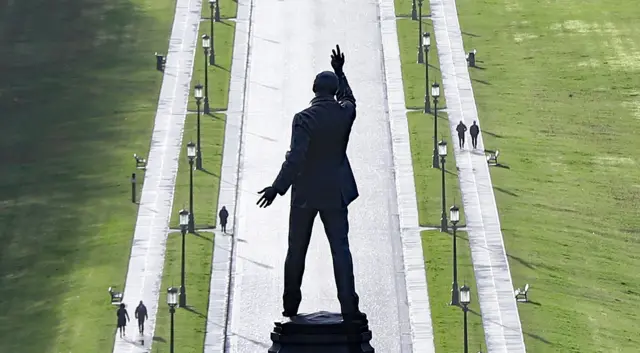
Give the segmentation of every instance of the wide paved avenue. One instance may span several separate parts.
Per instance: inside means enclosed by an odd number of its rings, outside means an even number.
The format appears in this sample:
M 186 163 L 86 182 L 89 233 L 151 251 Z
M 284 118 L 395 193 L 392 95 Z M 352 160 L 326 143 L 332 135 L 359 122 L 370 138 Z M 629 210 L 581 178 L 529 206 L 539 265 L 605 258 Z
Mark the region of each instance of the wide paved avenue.
M 354 256 L 357 288 L 361 298 L 361 309 L 369 315 L 374 336 L 373 344 L 378 352 L 409 352 L 408 339 L 410 333 L 407 312 L 407 299 L 402 266 L 400 233 L 397 218 L 396 188 L 393 173 L 389 119 L 385 111 L 386 104 L 381 41 L 377 2 L 363 1 L 302 0 L 296 1 L 265 0 L 255 2 L 252 13 L 246 101 L 239 173 L 239 188 L 235 228 L 235 247 L 228 328 L 229 352 L 252 353 L 265 350 L 269 343 L 269 333 L 275 320 L 280 318 L 284 259 L 287 243 L 289 196 L 281 197 L 268 209 L 258 209 L 256 192 L 274 181 L 289 145 L 292 116 L 298 111 L 305 108 L 312 97 L 312 81 L 318 72 L 330 69 L 330 51 L 338 43 L 346 53 L 345 71 L 358 102 L 358 114 L 348 151 L 361 195 L 350 207 L 350 240 Z M 302 312 L 325 310 L 339 311 L 334 282 L 330 250 L 319 219 L 317 219 L 308 255 L 303 290 Z

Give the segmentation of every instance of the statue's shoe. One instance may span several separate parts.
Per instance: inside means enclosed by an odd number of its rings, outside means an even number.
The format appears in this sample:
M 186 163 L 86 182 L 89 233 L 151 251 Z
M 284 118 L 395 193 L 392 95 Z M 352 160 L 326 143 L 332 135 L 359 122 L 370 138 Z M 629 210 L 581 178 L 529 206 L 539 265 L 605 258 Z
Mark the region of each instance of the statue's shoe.
M 342 313 L 343 321 L 346 323 L 368 323 L 367 316 L 363 313 L 359 311 L 358 312 L 352 313 Z
M 286 310 L 282 312 L 282 316 L 289 318 L 290 318 L 294 317 L 298 315 L 298 313 L 294 311 L 288 311 Z

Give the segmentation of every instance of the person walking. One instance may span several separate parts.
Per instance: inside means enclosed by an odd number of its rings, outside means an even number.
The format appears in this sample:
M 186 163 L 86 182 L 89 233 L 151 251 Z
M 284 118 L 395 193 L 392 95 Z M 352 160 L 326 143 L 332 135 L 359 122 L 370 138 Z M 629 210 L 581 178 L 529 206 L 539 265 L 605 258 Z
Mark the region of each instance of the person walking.
M 126 329 L 126 324 L 129 320 L 130 322 L 129 316 L 126 309 L 125 308 L 125 304 L 121 303 L 119 308 L 117 311 L 117 327 L 119 331 L 120 335 L 120 338 L 123 338 L 123 336 L 126 336 L 125 327 Z
M 334 72 L 324 71 L 316 76 L 312 89 L 315 95 L 310 107 L 296 114 L 293 119 L 291 146 L 279 173 L 272 185 L 260 191 L 259 207 L 263 208 L 271 205 L 277 195 L 283 195 L 292 188 L 289 222 L 288 247 L 284 268 L 283 317 L 296 317 L 302 298 L 301 288 L 305 267 L 305 261 L 315 218 L 319 214 L 329 241 L 333 260 L 333 268 L 338 297 L 344 322 L 360 321 L 367 318 L 359 309 L 359 299 L 355 287 L 353 262 L 348 239 L 348 205 L 359 196 L 355 179 L 347 155 L 347 146 L 356 115 L 355 99 L 343 71 L 344 55 L 337 46 L 330 57 Z
M 224 233 L 226 233 L 226 229 L 227 221 L 229 214 L 225 206 L 223 206 L 219 213 L 219 217 L 220 221 L 221 229 L 223 232 Z
M 472 140 L 472 145 L 475 150 L 477 147 L 477 140 L 479 133 L 479 128 L 475 120 L 469 130 Z
M 458 133 L 459 142 L 459 146 L 461 149 L 464 148 L 465 140 L 465 134 L 467 130 L 466 124 L 465 126 L 462 120 L 461 122 L 457 125 L 456 129 Z
M 144 323 L 147 318 L 148 320 L 148 315 L 146 306 L 143 303 L 141 300 L 138 306 L 135 311 L 135 317 L 138 321 L 138 325 L 139 331 L 140 334 L 144 334 Z

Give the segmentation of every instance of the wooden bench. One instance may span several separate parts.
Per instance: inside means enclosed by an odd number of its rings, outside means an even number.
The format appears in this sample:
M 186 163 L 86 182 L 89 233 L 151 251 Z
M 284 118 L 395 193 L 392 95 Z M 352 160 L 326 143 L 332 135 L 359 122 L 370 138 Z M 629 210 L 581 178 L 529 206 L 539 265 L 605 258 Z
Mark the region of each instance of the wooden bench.
M 525 289 L 517 288 L 514 292 L 514 293 L 516 301 L 521 302 L 528 302 L 528 291 L 530 287 L 528 283 L 527 283 L 524 288 Z
M 109 287 L 108 289 L 109 295 L 110 293 L 111 303 L 113 305 L 120 305 L 123 299 L 123 293 L 115 291 L 113 287 Z
M 146 169 L 146 165 L 147 161 L 142 157 L 141 157 L 134 153 L 134 155 L 133 156 L 136 162 L 136 169 L 142 169 L 142 170 Z
M 496 150 L 495 153 L 491 153 L 486 157 L 487 161 L 488 164 L 492 164 L 496 165 L 498 164 L 499 150 Z

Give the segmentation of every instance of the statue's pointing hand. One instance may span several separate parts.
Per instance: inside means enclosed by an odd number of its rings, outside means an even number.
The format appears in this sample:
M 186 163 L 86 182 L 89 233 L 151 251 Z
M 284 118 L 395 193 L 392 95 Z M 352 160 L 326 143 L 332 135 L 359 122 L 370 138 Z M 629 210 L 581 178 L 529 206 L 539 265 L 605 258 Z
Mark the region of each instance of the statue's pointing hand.
M 257 204 L 260 208 L 265 208 L 271 205 L 277 195 L 277 191 L 274 187 L 270 186 L 266 187 L 257 193 L 262 194 L 262 195 L 258 201 Z
M 339 45 L 336 45 L 336 49 L 332 50 L 331 61 L 331 65 L 337 75 L 343 72 L 343 67 L 345 62 L 345 58 L 344 53 L 341 52 Z

